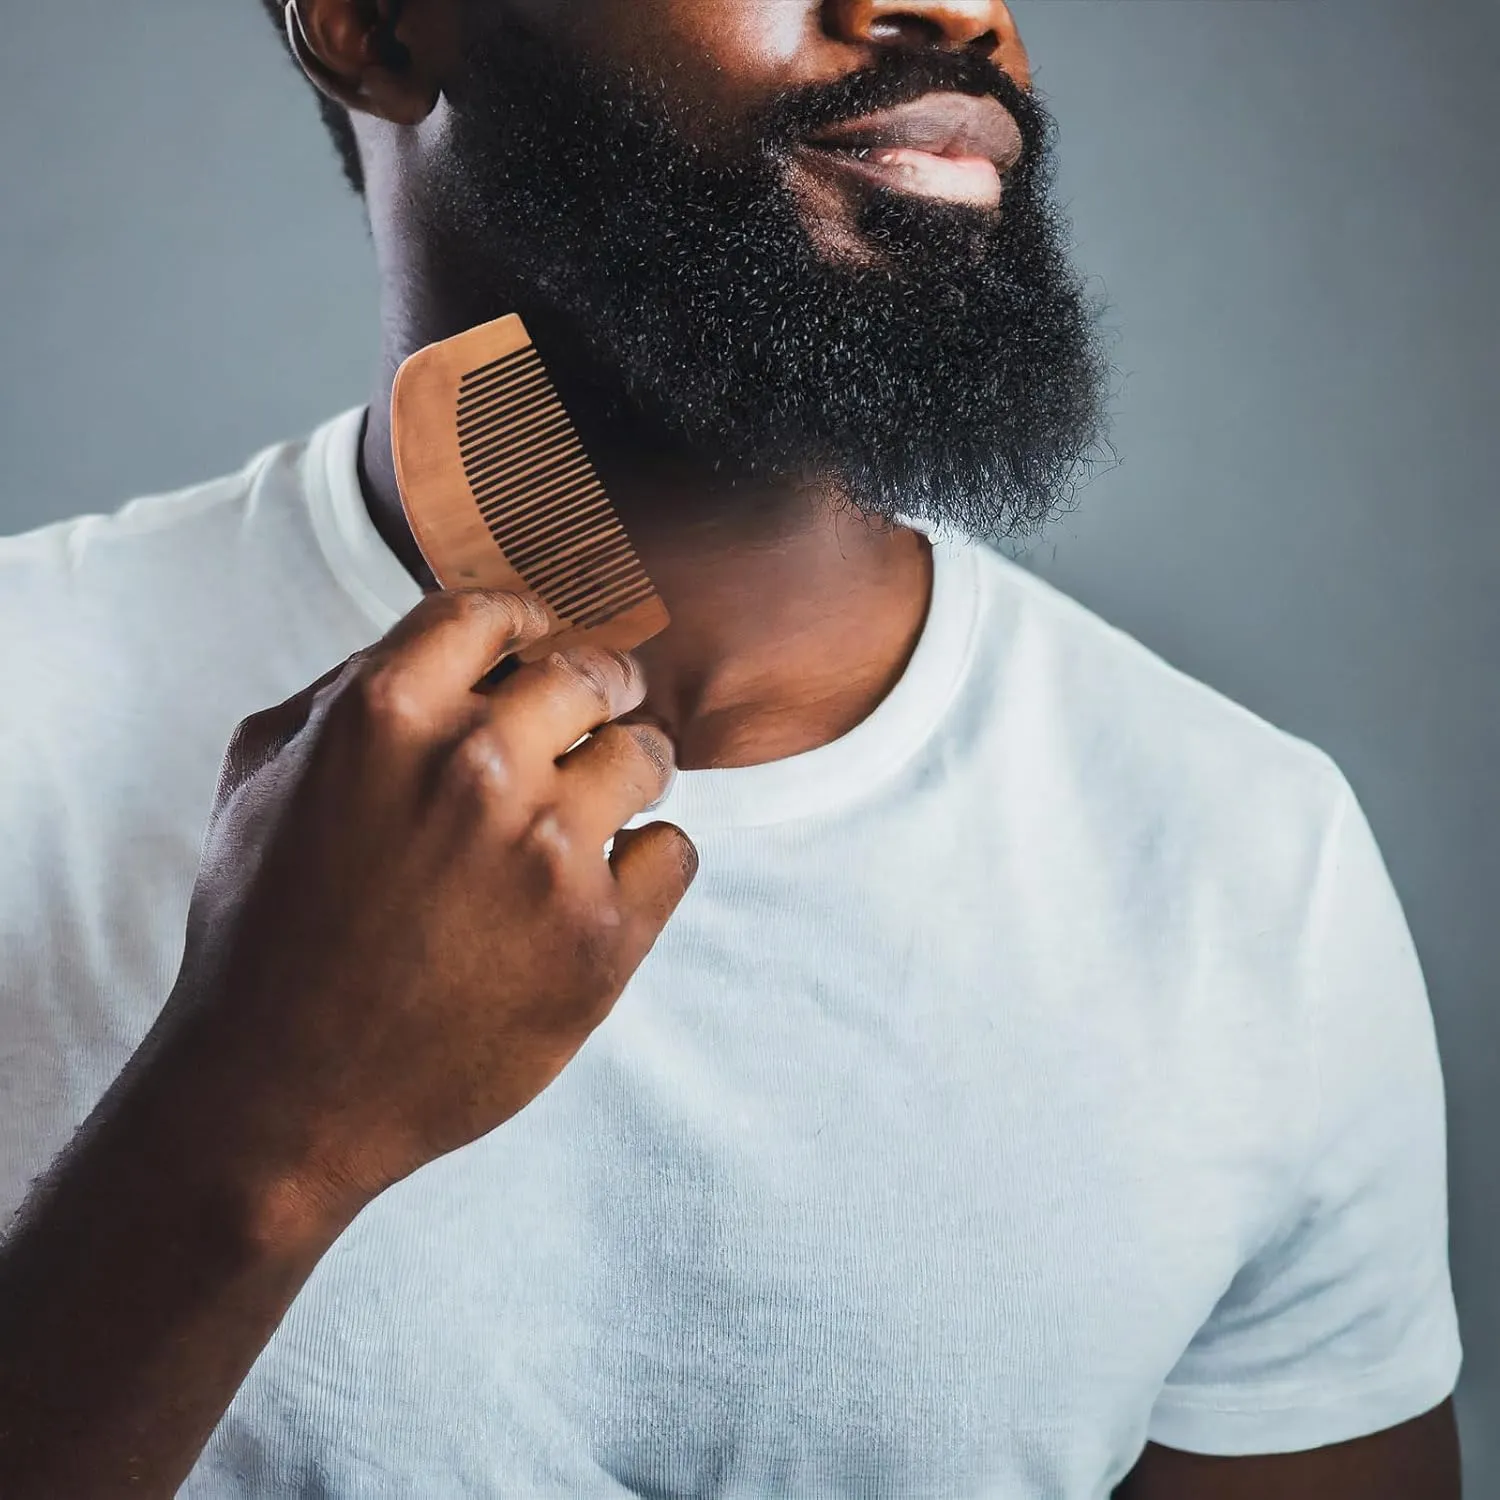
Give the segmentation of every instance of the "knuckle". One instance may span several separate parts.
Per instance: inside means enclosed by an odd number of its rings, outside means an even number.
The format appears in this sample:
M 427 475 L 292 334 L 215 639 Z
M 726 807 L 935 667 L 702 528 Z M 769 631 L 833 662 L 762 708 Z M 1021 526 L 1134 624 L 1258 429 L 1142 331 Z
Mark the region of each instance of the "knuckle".
M 283 750 L 291 738 L 295 726 L 288 726 L 285 715 L 278 708 L 268 708 L 248 715 L 236 725 L 227 747 L 224 759 L 225 775 L 229 780 L 241 780 L 251 775 L 265 763 Z
M 455 746 L 450 762 L 450 774 L 460 787 L 484 800 L 502 797 L 513 791 L 514 779 L 509 758 L 504 748 L 493 736 L 481 732 L 468 735 Z
M 425 712 L 405 673 L 389 665 L 382 665 L 360 674 L 351 697 L 362 718 L 375 727 L 399 733 L 415 732 L 425 727 Z
M 566 888 L 568 871 L 573 855 L 573 842 L 556 808 L 548 804 L 536 809 L 523 828 L 518 841 L 519 849 L 534 875 L 541 878 L 545 890 L 554 893 Z
M 261 710 L 246 716 L 236 725 L 229 742 L 228 753 L 231 757 L 241 758 L 248 747 L 258 744 L 266 739 L 271 722 L 269 710 Z
M 609 1004 L 624 984 L 622 948 L 628 925 L 628 914 L 618 899 L 610 894 L 603 894 L 590 906 L 587 918 L 577 925 L 574 941 L 575 957 L 591 977 L 599 1002 Z

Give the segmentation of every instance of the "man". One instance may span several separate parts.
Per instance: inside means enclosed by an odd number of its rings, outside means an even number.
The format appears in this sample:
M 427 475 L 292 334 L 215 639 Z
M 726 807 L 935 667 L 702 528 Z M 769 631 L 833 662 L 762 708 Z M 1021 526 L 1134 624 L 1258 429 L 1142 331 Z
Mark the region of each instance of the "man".
M 1059 1500 L 1450 1500 L 1460 1492 L 1450 1397 L 1461 1361 L 1447 1267 L 1442 1083 L 1419 963 L 1369 825 L 1335 764 L 1165 664 L 977 541 L 1045 522 L 1102 441 L 1105 365 L 1048 191 L 1050 130 L 1007 7 L 983 0 L 302 0 L 277 16 L 364 193 L 383 280 L 384 363 L 370 403 L 218 483 L 13 539 L 0 562 L 6 638 L 4 776 L 5 1190 L 23 1212 L 0 1264 L 0 1469 L 14 1494 L 1055 1497 Z M 673 623 L 624 662 L 555 662 L 470 690 L 530 630 L 512 596 L 438 596 L 401 518 L 386 417 L 392 373 L 411 350 L 513 309 L 524 315 Z

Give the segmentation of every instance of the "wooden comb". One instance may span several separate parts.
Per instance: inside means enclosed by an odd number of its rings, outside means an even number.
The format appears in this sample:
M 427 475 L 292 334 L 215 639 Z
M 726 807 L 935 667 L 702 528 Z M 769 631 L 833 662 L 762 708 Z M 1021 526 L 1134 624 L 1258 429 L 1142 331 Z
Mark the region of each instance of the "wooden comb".
M 392 393 L 392 444 L 403 507 L 418 547 L 442 588 L 480 587 L 535 592 L 546 605 L 552 628 L 516 656 L 527 663 L 581 642 L 627 651 L 662 631 L 671 621 L 598 479 L 520 317 L 512 314 L 421 349 L 404 361 L 397 374 Z

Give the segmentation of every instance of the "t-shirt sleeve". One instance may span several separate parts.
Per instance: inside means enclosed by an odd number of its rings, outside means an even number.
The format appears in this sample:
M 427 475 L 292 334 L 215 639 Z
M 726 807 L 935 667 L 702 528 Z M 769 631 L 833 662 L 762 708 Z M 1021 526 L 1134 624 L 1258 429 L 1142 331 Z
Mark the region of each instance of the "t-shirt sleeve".
M 1456 1387 L 1461 1352 L 1449 1270 L 1444 1091 L 1427 990 L 1404 914 L 1367 820 L 1342 775 L 1309 906 L 1305 977 L 1316 1096 L 1310 1145 L 1285 1216 L 1261 1250 L 1245 1264 L 1173 1369 L 1152 1412 L 1147 1436 L 1161 1445 L 1192 1452 L 1228 1456 L 1306 1450 L 1374 1433 L 1407 1421 L 1442 1403 Z

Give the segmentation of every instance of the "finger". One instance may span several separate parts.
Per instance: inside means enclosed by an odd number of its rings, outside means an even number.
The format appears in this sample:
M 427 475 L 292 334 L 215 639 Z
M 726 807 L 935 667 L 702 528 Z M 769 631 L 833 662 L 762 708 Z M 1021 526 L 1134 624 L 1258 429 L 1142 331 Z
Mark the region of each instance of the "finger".
M 401 719 L 444 723 L 471 712 L 470 693 L 501 657 L 543 638 L 549 627 L 545 607 L 535 595 L 499 590 L 468 589 L 436 592 L 427 596 L 371 649 L 362 679 Z
M 319 696 L 356 668 L 366 653 L 362 650 L 334 666 L 316 680 L 278 704 L 253 713 L 240 722 L 232 737 L 224 759 L 216 801 L 220 805 L 241 786 L 254 777 L 300 733 L 315 710 Z
M 628 654 L 590 646 L 577 646 L 523 666 L 487 694 L 487 709 L 472 733 L 493 743 L 501 757 L 519 767 L 554 762 L 577 746 L 580 740 L 614 718 L 641 705 L 647 688 L 638 662 Z
M 675 756 L 670 739 L 663 731 L 647 723 L 606 723 L 558 763 L 562 789 L 556 798 L 560 816 L 584 847 L 601 848 L 631 818 L 663 799 L 675 776 Z
M 681 827 L 661 821 L 617 833 L 609 859 L 628 914 L 625 959 L 631 972 L 644 959 L 697 875 L 698 851 Z

